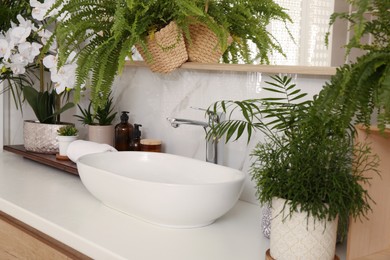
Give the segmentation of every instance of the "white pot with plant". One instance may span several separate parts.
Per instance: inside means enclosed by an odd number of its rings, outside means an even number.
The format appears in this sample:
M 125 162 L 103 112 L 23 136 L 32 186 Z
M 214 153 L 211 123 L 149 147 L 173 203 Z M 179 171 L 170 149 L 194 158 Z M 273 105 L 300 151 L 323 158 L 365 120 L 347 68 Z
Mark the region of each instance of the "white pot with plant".
M 214 112 L 224 111 L 229 116 L 227 120 L 211 127 L 208 133 L 208 138 L 226 136 L 226 142 L 233 137 L 240 138 L 246 129 L 249 141 L 254 130 L 258 130 L 265 135 L 265 141 L 258 143 L 252 154 L 253 162 L 250 172 L 255 183 L 259 202 L 264 205 L 270 205 L 272 209 L 270 251 L 268 259 L 288 260 L 303 259 L 333 260 L 335 256 L 337 225 L 341 234 L 345 234 L 346 224 L 350 217 L 364 217 L 370 209 L 370 197 L 360 184 L 369 180 L 363 176 L 364 171 L 377 169 L 377 160 L 370 152 L 370 148 L 364 144 L 354 144 L 354 131 L 350 124 L 346 125 L 343 118 L 333 110 L 323 110 L 318 99 L 314 101 L 299 101 L 306 95 L 291 82 L 291 78 L 274 76 L 264 89 L 274 93 L 274 97 L 239 101 L 220 101 L 208 108 Z M 240 111 L 240 117 L 235 119 L 236 114 L 231 111 Z
M 57 132 L 58 134 L 57 138 L 59 146 L 59 156 L 63 156 L 63 157 L 67 156 L 67 150 L 70 143 L 76 140 L 77 140 L 78 135 L 78 131 L 76 127 L 72 125 L 62 126 Z
M 25 149 L 29 151 L 52 154 L 58 152 L 58 144 L 56 140 L 57 130 L 65 124 L 60 122 L 60 114 L 75 105 L 71 102 L 68 102 L 69 92 L 74 86 L 75 70 L 76 66 L 73 53 L 70 57 L 61 67 L 57 66 L 57 46 L 51 32 L 47 30 L 49 23 L 54 21 L 50 19 L 55 10 L 47 15 L 50 6 L 36 1 L 30 1 L 30 8 L 26 8 L 24 1 L 7 1 L 2 7 L 2 11 L 9 16 L 10 24 L 1 24 L 0 33 L 0 82 L 7 82 L 7 90 L 10 90 L 17 109 L 21 107 L 25 99 L 31 107 L 38 120 L 26 120 L 24 124 L 24 141 Z M 45 75 L 50 69 L 51 79 L 49 83 L 45 81 Z M 39 80 L 39 90 L 35 89 L 33 84 Z M 42 47 L 47 43 L 47 48 Z M 64 100 L 66 104 L 61 104 Z
M 90 102 L 87 109 L 83 109 L 79 104 L 78 106 L 81 112 L 81 115 L 75 115 L 79 120 L 83 124 L 88 126 L 88 140 L 93 142 L 109 144 L 109 145 L 114 146 L 114 141 L 115 135 L 114 126 L 112 122 L 115 118 L 117 112 L 113 112 L 113 99 L 110 92 L 107 100 L 103 106 L 97 108 L 96 112 L 92 112 L 92 102 Z

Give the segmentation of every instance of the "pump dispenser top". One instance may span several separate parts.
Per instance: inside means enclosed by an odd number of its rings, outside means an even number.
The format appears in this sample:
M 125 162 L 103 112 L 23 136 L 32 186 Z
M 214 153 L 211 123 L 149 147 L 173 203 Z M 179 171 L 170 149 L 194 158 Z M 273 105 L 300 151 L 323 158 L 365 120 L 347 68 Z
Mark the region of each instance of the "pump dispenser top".
M 115 126 L 115 148 L 119 151 L 129 151 L 130 149 L 130 142 L 133 135 L 133 127 L 128 121 L 129 118 L 127 114 L 130 112 L 126 111 L 122 111 L 122 113 L 120 117 L 121 121 L 120 123 Z
M 130 143 L 130 151 L 140 151 L 141 149 L 140 141 L 141 139 L 141 134 L 140 127 L 142 127 L 142 125 L 140 124 L 134 124 L 133 138 L 132 139 Z

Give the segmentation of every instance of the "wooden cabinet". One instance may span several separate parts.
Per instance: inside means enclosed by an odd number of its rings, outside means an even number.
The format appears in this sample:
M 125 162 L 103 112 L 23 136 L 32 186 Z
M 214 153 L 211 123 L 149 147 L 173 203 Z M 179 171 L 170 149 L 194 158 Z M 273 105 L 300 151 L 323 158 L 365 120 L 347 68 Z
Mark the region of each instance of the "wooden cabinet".
M 0 259 L 5 260 L 21 259 L 52 260 L 86 259 L 92 259 L 56 240 L 4 213 L 0 211 Z
M 347 260 L 390 260 L 390 130 L 386 130 L 387 138 L 380 134 L 378 129 L 373 128 L 368 136 L 365 130 L 357 128 L 359 141 L 364 141 L 370 144 L 372 151 L 378 155 L 380 160 L 379 168 L 381 176 L 371 172 L 367 172 L 366 176 L 372 178 L 369 185 L 364 185 L 371 197 L 375 202 L 370 204 L 372 211 L 368 215 L 368 220 L 364 219 L 350 222 L 347 245 Z

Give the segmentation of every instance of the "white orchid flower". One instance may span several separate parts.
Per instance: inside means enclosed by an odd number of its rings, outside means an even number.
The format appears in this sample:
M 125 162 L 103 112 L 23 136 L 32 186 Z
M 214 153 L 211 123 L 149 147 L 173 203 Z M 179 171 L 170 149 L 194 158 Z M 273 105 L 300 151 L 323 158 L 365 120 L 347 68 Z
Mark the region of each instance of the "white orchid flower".
M 42 37 L 41 38 L 41 42 L 45 45 L 46 45 L 48 41 L 53 34 L 50 30 L 40 28 L 38 31 L 38 36 Z M 49 49 L 52 52 L 57 52 L 57 47 L 58 49 L 57 42 L 54 38 L 54 40 L 52 44 Z
M 8 35 L 9 38 L 10 36 L 10 43 L 13 44 L 19 44 L 25 42 L 28 36 L 30 36 L 31 32 L 33 28 L 32 22 L 29 20 L 25 20 L 21 15 L 17 15 L 17 18 L 19 22 L 19 26 L 15 26 L 12 22 L 12 26 Z
M 26 71 L 25 66 L 29 65 L 28 64 L 28 60 L 24 57 L 18 53 L 13 55 L 10 58 L 10 63 L 6 63 L 6 67 L 7 65 L 12 71 L 15 75 L 22 74 L 24 74 Z
M 43 63 L 45 67 L 51 70 L 54 68 L 56 71 L 57 67 L 58 57 L 53 55 L 48 55 L 43 59 Z
M 52 6 L 55 2 L 55 0 L 47 0 L 42 3 L 36 0 L 30 0 L 30 6 L 33 7 L 32 12 L 32 14 L 33 18 L 39 21 L 42 21 L 48 17 L 52 16 L 58 13 L 58 11 L 57 10 L 53 10 L 48 16 L 47 13 Z
M 7 40 L 3 38 L 4 39 L 0 39 L 0 58 L 4 58 L 4 60 L 8 60 L 11 54 L 11 50 L 9 42 Z
M 58 95 L 67 89 L 70 89 L 74 87 L 75 83 L 75 76 L 76 64 L 74 63 L 72 64 L 67 64 L 63 66 L 62 66 L 57 72 L 56 69 L 51 70 L 52 75 L 51 79 L 55 84 L 55 89 Z
M 18 49 L 20 54 L 27 59 L 29 63 L 30 63 L 34 62 L 34 60 L 39 54 L 40 53 L 40 49 L 42 46 L 41 44 L 34 42 L 32 43 L 26 42 L 19 44 Z

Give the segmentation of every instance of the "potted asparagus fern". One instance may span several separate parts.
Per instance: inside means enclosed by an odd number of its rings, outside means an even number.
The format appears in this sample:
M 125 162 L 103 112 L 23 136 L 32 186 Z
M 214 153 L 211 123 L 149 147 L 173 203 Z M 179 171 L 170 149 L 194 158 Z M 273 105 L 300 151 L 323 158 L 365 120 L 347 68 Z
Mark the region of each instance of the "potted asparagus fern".
M 377 158 L 371 154 L 369 147 L 364 144 L 353 144 L 354 131 L 351 124 L 345 125 L 343 119 L 334 112 L 321 110 L 317 99 L 303 101 L 306 95 L 287 77 L 274 76 L 264 89 L 277 94 L 277 97 L 239 101 L 218 101 L 209 108 L 212 112 L 223 111 L 228 115 L 227 120 L 212 126 L 208 133 L 209 137 L 216 136 L 221 138 L 226 134 L 226 141 L 240 138 L 247 132 L 249 142 L 254 131 L 259 131 L 265 135 L 265 141 L 259 142 L 252 154 L 253 163 L 249 172 L 256 185 L 257 195 L 261 204 L 270 205 L 272 209 L 270 255 L 276 259 L 291 259 L 298 256 L 304 259 L 334 259 L 337 227 L 345 234 L 346 224 L 350 216 L 356 218 L 365 216 L 370 210 L 370 197 L 360 185 L 369 181 L 363 174 L 368 170 L 376 170 L 378 163 Z M 287 233 L 290 226 L 294 226 L 298 233 Z M 306 244 L 310 244 L 310 250 L 304 250 Z

